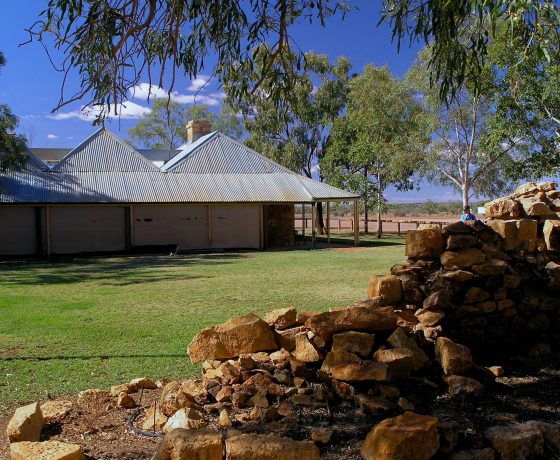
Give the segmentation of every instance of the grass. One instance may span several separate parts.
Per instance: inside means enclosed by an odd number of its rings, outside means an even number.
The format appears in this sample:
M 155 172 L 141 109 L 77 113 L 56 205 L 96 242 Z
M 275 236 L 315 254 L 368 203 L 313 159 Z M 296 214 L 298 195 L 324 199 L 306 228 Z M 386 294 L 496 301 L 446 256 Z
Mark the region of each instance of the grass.
M 378 242 L 369 237 L 364 243 L 369 246 L 356 251 L 327 249 L 168 256 L 128 256 L 55 259 L 51 261 L 7 261 L 0 264 L 0 413 L 16 404 L 72 393 L 89 388 L 104 388 L 140 376 L 182 378 L 194 374 L 199 370 L 190 364 L 186 354 L 187 344 L 200 329 L 250 311 L 260 314 L 275 308 L 294 305 L 302 309 L 325 310 L 333 306 L 341 306 L 365 297 L 368 276 L 375 273 L 386 273 L 390 266 L 404 260 L 403 239 L 388 238 Z

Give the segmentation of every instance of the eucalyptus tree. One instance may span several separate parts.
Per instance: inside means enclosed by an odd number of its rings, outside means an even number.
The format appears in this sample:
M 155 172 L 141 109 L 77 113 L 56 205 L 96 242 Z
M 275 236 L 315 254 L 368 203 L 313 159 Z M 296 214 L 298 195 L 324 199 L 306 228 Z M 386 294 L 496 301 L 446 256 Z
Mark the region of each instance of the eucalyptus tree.
M 428 143 L 431 119 L 416 99 L 414 91 L 405 82 L 394 77 L 386 66 L 382 67 L 367 65 L 361 74 L 350 81 L 347 112 L 335 122 L 326 154 L 321 164 L 331 182 L 344 186 L 360 194 L 366 219 L 365 231 L 368 232 L 368 212 L 374 205 L 377 209 L 378 227 L 376 236 L 381 237 L 382 230 L 381 215 L 386 204 L 384 193 L 388 185 L 393 185 L 402 190 L 413 188 L 413 176 L 421 166 L 425 147 Z
M 346 105 L 351 65 L 345 57 L 339 57 L 334 63 L 330 63 L 327 56 L 308 52 L 305 56 L 303 68 L 294 78 L 289 90 L 276 102 L 269 96 L 278 82 L 274 81 L 265 83 L 255 94 L 247 94 L 237 106 L 243 115 L 248 136 L 244 141 L 247 145 L 290 169 L 312 179 L 314 172 L 322 182 L 324 178 L 319 167 L 333 123 L 341 114 Z M 323 232 L 322 206 L 318 202 L 318 225 Z M 282 58 L 287 61 L 297 60 L 297 55 L 287 52 Z
M 155 98 L 151 111 L 147 114 L 133 127 L 129 129 L 129 135 L 132 140 L 148 148 L 163 150 L 174 150 L 187 141 L 187 134 L 186 125 L 189 120 L 206 119 L 213 122 L 213 128 L 235 138 L 239 138 L 243 131 L 241 122 L 228 106 L 223 105 L 220 114 L 213 113 L 205 104 L 195 105 L 189 105 L 183 104 L 163 98 Z
M 530 0 L 522 1 L 500 0 L 434 0 L 430 1 L 418 0 L 384 0 L 383 5 L 382 19 L 391 25 L 393 36 L 399 48 L 407 38 L 410 42 L 421 41 L 432 48 L 430 60 L 426 63 L 430 71 L 431 84 L 437 85 L 441 101 L 448 100 L 468 82 L 475 87 L 483 83 L 483 73 L 489 59 L 489 49 L 499 30 L 506 34 L 509 39 L 518 43 L 522 55 L 537 53 L 543 54 L 548 62 L 553 62 L 552 56 L 547 55 L 546 35 L 557 34 L 560 27 L 560 13 L 557 0 Z M 468 36 L 463 35 L 466 25 L 470 28 Z
M 108 110 L 118 111 L 118 105 L 127 99 L 129 92 L 145 78 L 172 92 L 178 71 L 192 78 L 202 71 L 216 75 L 222 83 L 237 81 L 236 85 L 230 87 L 230 94 L 239 99 L 248 92 L 254 92 L 269 79 L 273 67 L 280 73 L 284 90 L 292 85 L 294 72 L 304 59 L 300 52 L 296 52 L 297 62 L 285 62 L 282 56 L 296 48 L 289 32 L 295 23 L 303 21 L 325 25 L 332 16 L 344 16 L 349 9 L 346 0 L 253 0 L 242 2 L 235 0 L 210 0 L 198 1 L 176 0 L 50 0 L 38 19 L 29 29 L 30 39 L 41 43 L 64 74 L 61 96 L 55 110 L 75 101 L 85 100 L 104 109 L 99 113 L 98 122 L 107 115 Z M 80 80 L 76 92 L 67 92 L 64 86 L 70 72 Z M 282 92 L 281 87 L 270 96 L 278 101 Z M 256 74 L 256 61 L 264 63 Z M 237 79 L 240 73 L 254 78 Z M 209 55 L 215 56 L 215 64 L 209 64 L 210 60 Z M 50 52 L 54 49 L 61 54 Z
M 10 108 L 5 104 L 0 104 L 0 170 L 3 171 L 15 168 L 19 166 L 23 166 L 27 161 L 28 157 L 25 137 L 15 133 L 19 123 L 18 117 L 14 115 Z M 6 64 L 6 60 L 2 52 L 0 52 L 0 69 Z

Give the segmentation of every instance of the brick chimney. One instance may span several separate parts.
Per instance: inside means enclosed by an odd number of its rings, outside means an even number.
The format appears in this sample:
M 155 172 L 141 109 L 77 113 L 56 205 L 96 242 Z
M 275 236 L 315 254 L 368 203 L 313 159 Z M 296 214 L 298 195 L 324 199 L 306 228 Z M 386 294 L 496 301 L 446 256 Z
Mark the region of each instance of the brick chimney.
M 203 136 L 210 133 L 212 130 L 212 122 L 208 120 L 190 120 L 187 124 L 187 139 L 188 143 L 191 143 Z

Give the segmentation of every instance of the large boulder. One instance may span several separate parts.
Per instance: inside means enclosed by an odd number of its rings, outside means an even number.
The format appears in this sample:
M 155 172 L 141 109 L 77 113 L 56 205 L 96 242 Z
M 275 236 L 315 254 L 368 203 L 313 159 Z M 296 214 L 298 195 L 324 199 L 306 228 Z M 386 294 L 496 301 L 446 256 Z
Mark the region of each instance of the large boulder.
M 438 258 L 445 249 L 446 240 L 440 229 L 436 229 L 408 230 L 406 238 L 406 242 L 405 255 L 410 258 Z
M 73 402 L 65 400 L 55 400 L 51 401 L 48 401 L 42 404 L 40 407 L 43 418 L 43 422 L 45 425 L 51 423 L 59 421 L 63 418 L 69 413 L 73 406 Z
M 295 336 L 295 350 L 291 353 L 295 358 L 303 362 L 309 363 L 312 362 L 316 362 L 322 359 L 323 355 L 311 341 L 308 337 L 307 333 L 303 332 Z
M 433 457 L 439 449 L 438 419 L 406 411 L 404 414 L 394 418 L 386 419 L 374 426 L 368 435 L 361 449 L 361 455 L 366 460 L 427 460 Z
M 245 434 L 232 437 L 226 440 L 226 460 L 314 460 L 320 458 L 320 452 L 313 441 L 308 440 L 298 441 L 288 438 L 271 435 Z
M 547 250 L 557 251 L 560 250 L 560 220 L 547 220 L 544 224 L 543 230 L 544 238 Z
M 387 303 L 398 302 L 402 299 L 402 289 L 400 277 L 393 275 L 374 275 L 370 277 L 368 288 L 368 298 L 382 297 Z
M 544 446 L 544 439 L 540 430 L 536 427 L 532 425 L 522 423 L 510 426 L 497 426 L 489 428 L 484 435 L 490 442 L 493 448 L 499 453 L 501 460 L 523 460 L 542 455 Z
M 362 360 L 352 353 L 341 351 L 335 352 L 331 351 L 327 355 L 321 367 L 321 371 L 329 375 L 334 379 L 338 380 L 354 382 L 363 381 L 388 381 L 391 376 L 388 364 L 365 360 Z
M 288 307 L 274 310 L 268 313 L 264 316 L 264 320 L 277 329 L 282 330 L 290 327 L 296 324 L 297 320 L 297 311 L 295 307 Z
M 474 363 L 469 349 L 463 345 L 455 343 L 451 339 L 444 337 L 438 337 L 435 349 L 436 359 L 441 365 L 443 370 L 446 375 L 462 375 L 474 366 Z
M 326 340 L 330 340 L 335 333 L 347 331 L 388 332 L 393 331 L 396 327 L 397 321 L 397 317 L 391 307 L 363 307 L 357 306 L 330 312 L 326 312 L 318 314 L 310 318 L 305 322 L 305 326 L 315 334 Z
M 188 353 L 193 363 L 198 363 L 206 360 L 235 358 L 242 354 L 263 351 L 276 350 L 278 347 L 272 331 L 269 325 L 254 314 L 249 314 L 233 318 L 222 324 L 204 329 L 195 336 L 188 347 Z
M 174 430 L 166 435 L 163 441 L 152 460 L 222 460 L 223 446 L 222 435 L 220 432 L 205 430 L 189 430 L 180 428 Z
M 333 335 L 332 351 L 344 351 L 356 354 L 366 359 L 371 353 L 374 344 L 375 336 L 364 332 L 348 331 L 349 332 L 344 332 Z
M 523 214 L 523 208 L 521 204 L 517 201 L 508 197 L 503 198 L 499 198 L 490 202 L 485 205 L 485 216 L 490 218 L 501 219 L 513 219 L 521 217 Z
M 509 220 L 489 220 L 487 223 L 491 228 L 503 238 L 503 249 L 507 251 L 515 249 L 519 247 L 526 242 L 535 241 L 537 238 L 537 232 L 538 222 L 532 219 L 511 219 Z
M 447 251 L 441 254 L 440 259 L 441 263 L 445 268 L 452 269 L 459 269 L 468 268 L 481 263 L 485 261 L 486 257 L 482 251 L 474 248 L 470 248 L 457 251 Z
M 23 442 L 17 442 L 10 445 L 10 451 L 12 460 L 85 460 L 86 458 L 80 445 L 56 441 L 34 442 Z
M 39 441 L 41 432 L 44 422 L 41 410 L 38 403 L 33 403 L 26 406 L 17 408 L 13 416 L 10 420 L 7 427 L 7 435 L 10 443 L 25 441 L 29 441 L 34 442 Z

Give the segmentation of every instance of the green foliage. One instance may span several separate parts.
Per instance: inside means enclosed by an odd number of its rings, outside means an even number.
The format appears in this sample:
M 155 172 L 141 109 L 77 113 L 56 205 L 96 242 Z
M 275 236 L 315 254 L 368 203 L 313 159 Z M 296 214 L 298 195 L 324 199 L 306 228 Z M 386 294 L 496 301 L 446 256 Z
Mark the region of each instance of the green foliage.
M 330 64 L 327 56 L 310 52 L 305 55 L 305 66 L 295 79 L 291 89 L 283 95 L 278 103 L 269 97 L 274 88 L 267 82 L 255 94 L 247 94 L 237 106 L 244 116 L 246 129 L 249 135 L 245 141 L 248 146 L 289 168 L 312 178 L 312 166 L 324 156 L 325 145 L 332 125 L 345 106 L 349 79 L 350 64 L 346 58 L 340 56 L 334 64 Z M 286 52 L 283 56 L 286 61 L 296 61 L 298 56 Z
M 139 142 L 147 148 L 163 150 L 170 149 L 175 149 L 187 141 L 187 134 L 186 125 L 189 120 L 207 119 L 213 122 L 213 129 L 220 131 L 235 138 L 239 138 L 242 133 L 242 126 L 240 121 L 235 115 L 230 108 L 223 106 L 219 117 L 205 105 L 194 105 L 188 106 L 163 98 L 156 98 L 150 113 L 145 116 L 133 127 L 129 131 L 129 135 L 134 141 Z
M 462 201 L 457 201 L 453 200 L 445 202 L 435 202 L 427 199 L 425 202 L 419 203 L 406 203 L 390 204 L 390 213 L 395 216 L 400 217 L 418 217 L 438 215 L 446 217 L 450 215 L 453 216 L 459 216 L 462 212 L 463 206 Z M 476 208 L 484 205 L 484 201 L 475 202 L 470 204 L 473 211 L 476 215 Z
M 368 64 L 362 73 L 351 81 L 347 113 L 335 122 L 325 157 L 321 163 L 321 168 L 332 183 L 354 191 L 362 196 L 362 206 L 365 212 L 376 206 L 382 212 L 386 205 L 383 193 L 387 185 L 394 185 L 399 189 L 410 189 L 413 185 L 413 176 L 422 160 L 424 147 L 428 144 L 429 122 L 422 107 L 415 99 L 413 91 L 406 83 L 395 78 L 386 67 L 377 68 Z
M 501 24 L 505 27 L 504 31 L 508 38 L 518 43 L 523 54 L 538 53 L 552 63 L 552 57 L 548 53 L 546 41 L 541 39 L 552 30 L 557 34 L 560 21 L 560 13 L 555 0 L 530 0 L 516 1 L 496 0 L 490 2 L 486 0 L 434 0 L 430 1 L 416 0 L 384 0 L 383 19 L 391 24 L 393 33 L 400 47 L 402 41 L 408 38 L 411 42 L 420 40 L 427 44 L 432 44 L 433 51 L 430 59 L 427 63 L 433 85 L 438 88 L 440 99 L 449 101 L 466 83 L 478 89 L 480 77 L 488 61 L 489 46 Z M 465 28 L 469 29 L 465 36 Z
M 30 31 L 32 39 L 51 45 L 64 53 L 63 61 L 57 65 L 65 74 L 76 73 L 80 79 L 80 89 L 67 98 L 63 87 L 63 95 L 56 109 L 87 96 L 91 102 L 105 108 L 99 115 L 99 123 L 109 109 L 117 112 L 118 104 L 125 100 L 129 91 L 147 74 L 151 82 L 152 74 L 159 84 L 172 90 L 177 70 L 192 78 L 204 68 L 208 71 L 206 58 L 210 54 L 217 56 L 213 71 L 224 84 L 235 82 L 230 88 L 230 96 L 239 101 L 246 93 L 253 92 L 267 81 L 278 81 L 270 98 L 277 101 L 293 87 L 295 71 L 302 67 L 302 56 L 299 52 L 295 61 L 286 62 L 282 56 L 293 48 L 288 31 L 294 24 L 303 20 L 325 24 L 329 17 L 336 14 L 344 15 L 348 8 L 345 0 L 298 0 L 273 2 L 267 1 L 210 0 L 200 1 L 175 0 L 153 1 L 107 0 L 49 0 L 48 5 Z
M 19 120 L 12 112 L 8 106 L 4 104 L 0 104 L 0 171 L 3 171 L 24 166 L 27 162 L 28 158 L 26 140 L 24 136 L 15 134 L 15 131 L 18 126 Z M 0 70 L 6 63 L 4 55 L 0 51 Z
M 430 181 L 439 185 L 452 186 L 462 194 L 465 206 L 473 196 L 497 197 L 511 190 L 514 177 L 506 175 L 505 171 L 511 170 L 515 164 L 526 160 L 534 149 L 526 134 L 517 123 L 507 123 L 499 116 L 500 94 L 495 85 L 499 75 L 490 63 L 480 71 L 477 87 L 465 83 L 457 88 L 446 104 L 441 102 L 437 86 L 432 85 L 428 64 L 432 58 L 433 48 L 429 47 L 420 53 L 416 63 L 407 74 L 407 79 L 422 97 L 423 104 L 432 117 L 433 139 L 427 153 L 423 172 Z

